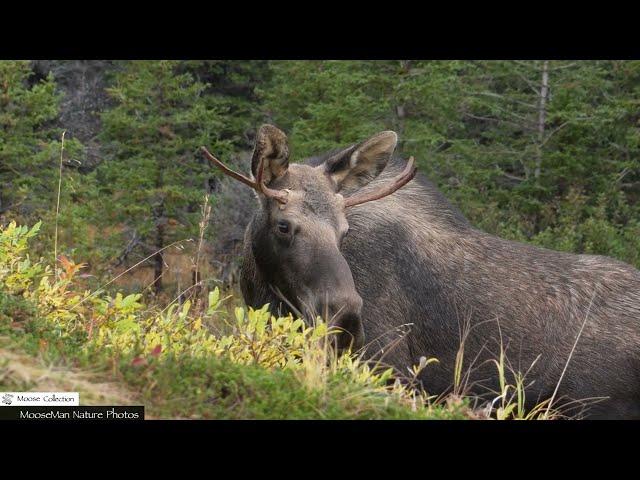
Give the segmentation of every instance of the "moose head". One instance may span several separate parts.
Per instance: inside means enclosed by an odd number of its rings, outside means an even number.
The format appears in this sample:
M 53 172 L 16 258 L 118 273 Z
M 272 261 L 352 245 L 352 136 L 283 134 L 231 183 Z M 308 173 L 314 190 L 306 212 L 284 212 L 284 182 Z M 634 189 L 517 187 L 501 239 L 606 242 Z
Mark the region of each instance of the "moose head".
M 320 314 L 332 325 L 341 329 L 348 334 L 337 341 L 340 349 L 350 344 L 357 348 L 363 345 L 364 336 L 361 318 L 362 298 L 358 293 L 349 265 L 340 251 L 349 231 L 347 209 L 390 195 L 410 181 L 417 174 L 412 157 L 398 176 L 374 189 L 363 188 L 383 171 L 393 153 L 397 143 L 397 135 L 391 131 L 383 131 L 362 142 L 332 154 L 317 166 L 290 163 L 287 136 L 273 125 L 264 125 L 258 130 L 251 165 L 251 178 L 230 169 L 202 147 L 205 156 L 225 174 L 247 185 L 255 191 L 260 207 L 249 228 L 250 232 L 247 238 L 256 268 L 269 289 L 295 314 L 308 321 Z

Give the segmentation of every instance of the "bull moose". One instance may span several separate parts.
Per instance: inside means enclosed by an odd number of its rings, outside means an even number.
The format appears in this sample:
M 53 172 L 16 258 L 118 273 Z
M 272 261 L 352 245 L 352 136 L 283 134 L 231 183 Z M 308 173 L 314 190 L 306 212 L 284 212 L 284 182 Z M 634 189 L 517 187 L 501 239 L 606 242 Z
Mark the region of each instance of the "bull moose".
M 589 407 L 586 418 L 640 418 L 640 272 L 627 264 L 602 256 L 563 253 L 502 239 L 476 229 L 426 178 L 416 172 L 412 158 L 407 162 L 393 156 L 397 141 L 396 133 L 386 130 L 354 145 L 297 163 L 290 163 L 287 136 L 273 125 L 264 125 L 257 131 L 250 178 L 227 168 L 203 147 L 204 153 L 217 168 L 254 189 L 259 206 L 245 232 L 241 287 L 245 303 L 256 308 L 268 303 L 273 313 L 291 312 L 308 319 L 322 314 L 343 331 L 337 343 L 343 348 L 349 345 L 404 372 L 424 356 L 440 360 L 420 373 L 420 380 L 428 393 L 445 393 L 451 388 L 460 340 L 464 339 L 464 353 L 469 369 L 469 391 L 481 397 L 499 386 L 495 366 L 490 360 L 496 355 L 498 345 L 503 345 L 514 371 L 526 372 L 531 383 L 526 390 L 529 405 L 557 394 L 566 404 L 587 399 L 601 399 Z

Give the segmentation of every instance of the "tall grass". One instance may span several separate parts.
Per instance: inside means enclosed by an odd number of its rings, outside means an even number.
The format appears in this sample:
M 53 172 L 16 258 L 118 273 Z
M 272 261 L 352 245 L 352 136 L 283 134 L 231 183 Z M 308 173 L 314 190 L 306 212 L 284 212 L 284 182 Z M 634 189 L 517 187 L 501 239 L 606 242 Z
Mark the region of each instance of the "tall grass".
M 576 399 L 563 398 L 561 403 L 557 397 L 560 386 L 589 316 L 592 299 L 584 320 L 558 380 L 550 397 L 545 399 L 539 399 L 534 405 L 528 405 L 527 392 L 533 382 L 527 379 L 542 355 L 537 356 L 524 372 L 513 367 L 509 360 L 499 320 L 496 318 L 498 351 L 487 360 L 483 361 L 481 365 L 488 363 L 494 366 L 498 390 L 488 392 L 495 395 L 492 400 L 477 408 L 482 417 L 500 420 L 546 420 L 579 418 L 589 406 L 603 399 L 603 397 Z M 467 341 L 473 329 L 488 322 L 484 321 L 471 326 L 469 316 L 461 322 L 459 347 L 454 361 L 452 392 L 438 397 L 438 402 L 447 402 L 451 397 L 469 399 L 471 403 L 477 405 L 485 402 L 484 397 L 474 396 L 470 391 L 472 386 L 469 381 L 476 362 L 484 351 L 489 351 L 486 347 L 488 340 L 479 350 L 472 362 L 465 368 L 464 363 Z M 578 413 L 570 414 L 576 408 L 580 409 Z
M 198 241 L 194 263 L 194 278 L 193 283 L 196 284 L 196 283 L 200 284 L 199 271 L 201 253 L 204 243 L 204 236 L 209 224 L 211 213 L 210 197 L 209 194 L 205 194 L 201 208 L 201 218 L 199 222 L 199 232 Z
M 63 130 L 61 137 L 61 144 L 59 162 L 59 168 L 58 183 L 56 203 L 55 221 L 54 244 L 54 254 L 53 259 L 55 276 L 58 277 L 58 253 L 57 255 L 58 247 L 58 229 L 59 217 L 62 181 L 63 165 L 64 142 L 65 138 L 66 130 Z

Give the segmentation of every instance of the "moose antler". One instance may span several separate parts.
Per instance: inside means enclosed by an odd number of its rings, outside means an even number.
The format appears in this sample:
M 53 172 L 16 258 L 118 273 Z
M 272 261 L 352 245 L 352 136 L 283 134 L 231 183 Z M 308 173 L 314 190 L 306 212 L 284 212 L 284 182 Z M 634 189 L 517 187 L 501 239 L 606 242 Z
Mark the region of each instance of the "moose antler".
M 346 198 L 344 204 L 345 208 L 357 205 L 374 200 L 377 200 L 391 194 L 405 185 L 416 175 L 417 169 L 414 165 L 414 157 L 410 157 L 404 170 L 389 182 L 381 186 L 379 189 L 371 191 L 359 193 Z
M 201 148 L 206 157 L 225 174 L 247 185 L 258 192 L 263 194 L 267 197 L 272 198 L 282 204 L 287 204 L 287 193 L 283 190 L 276 190 L 268 188 L 263 181 L 264 161 L 264 157 L 260 159 L 257 169 L 257 173 L 255 181 L 241 174 L 230 169 L 214 156 L 203 146 Z

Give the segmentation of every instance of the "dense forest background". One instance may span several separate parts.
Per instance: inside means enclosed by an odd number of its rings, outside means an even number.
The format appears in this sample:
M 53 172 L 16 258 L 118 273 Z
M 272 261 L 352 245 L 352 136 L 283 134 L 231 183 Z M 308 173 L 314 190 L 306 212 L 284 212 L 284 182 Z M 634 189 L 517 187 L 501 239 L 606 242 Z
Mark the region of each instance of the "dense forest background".
M 49 259 L 62 255 L 87 264 L 86 282 L 102 282 L 140 264 L 118 279 L 118 287 L 172 298 L 201 278 L 206 283 L 234 284 L 244 228 L 255 204 L 248 189 L 223 179 L 198 152 L 201 145 L 246 172 L 255 129 L 263 122 L 274 123 L 289 134 L 294 161 L 360 140 L 384 129 L 394 129 L 400 136 L 398 155 L 415 157 L 419 167 L 478 228 L 503 237 L 572 252 L 606 254 L 640 267 L 640 61 L 97 61 L 0 61 L 0 222 L 43 223 L 37 252 Z

